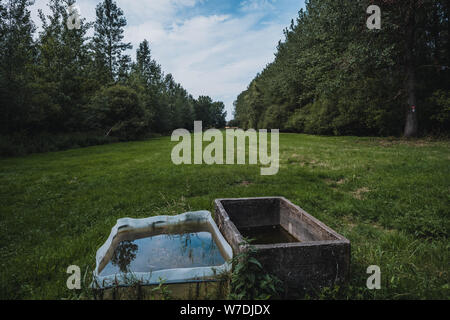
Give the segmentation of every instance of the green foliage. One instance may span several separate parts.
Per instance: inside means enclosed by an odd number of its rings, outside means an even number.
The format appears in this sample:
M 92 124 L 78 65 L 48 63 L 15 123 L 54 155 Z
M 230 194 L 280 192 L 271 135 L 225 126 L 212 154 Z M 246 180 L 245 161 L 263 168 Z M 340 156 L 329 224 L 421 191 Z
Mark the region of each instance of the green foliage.
M 238 121 L 235 119 L 228 121 L 227 126 L 230 127 L 235 127 L 239 126 L 239 121 Z
M 93 40 L 93 44 L 95 55 L 95 62 L 98 72 L 98 76 L 107 81 L 112 81 L 122 79 L 128 68 L 127 64 L 131 60 L 122 52 L 132 48 L 131 43 L 123 43 L 124 34 L 124 27 L 128 24 L 124 16 L 123 11 L 119 8 L 114 0 L 105 0 L 98 4 L 96 10 L 95 34 Z
M 37 36 L 30 12 L 31 0 L 0 1 L 0 123 L 0 133 L 2 137 L 2 155 L 9 155 L 65 149 L 67 145 L 87 145 L 76 141 L 60 143 L 61 136 L 70 137 L 84 133 L 88 136 L 100 130 L 106 135 L 128 140 L 159 134 L 167 134 L 178 128 L 192 129 L 196 114 L 203 114 L 200 110 L 207 109 L 205 123 L 207 127 L 225 127 L 224 104 L 208 98 L 205 106 L 202 101 L 196 101 L 170 74 L 164 75 L 160 65 L 152 58 L 149 40 L 144 40 L 137 48 L 135 62 L 125 53 L 132 45 L 123 41 L 126 18 L 114 0 L 104 0 L 97 5 L 95 23 L 87 23 L 85 19 L 81 19 L 79 29 L 69 29 L 67 25 L 68 15 L 67 7 L 74 4 L 76 0 L 48 0 L 49 14 L 38 11 L 43 27 Z M 94 35 L 91 40 L 87 35 L 93 29 Z M 8 142 L 7 138 L 14 139 Z
M 317 102 L 307 105 L 295 116 L 298 117 L 294 120 L 301 122 L 298 124 L 303 125 L 304 132 L 314 134 L 333 134 L 333 127 L 329 124 L 332 124 L 334 119 L 337 114 L 337 110 L 335 106 L 328 100 L 318 100 Z
M 137 94 L 133 89 L 120 85 L 116 85 L 101 90 L 94 96 L 90 105 L 91 113 L 94 114 L 94 123 L 100 128 L 104 130 L 106 136 L 110 135 L 119 137 L 126 140 L 135 139 L 142 135 L 148 123 L 148 117 Z
M 22 156 L 33 153 L 40 153 L 65 150 L 75 148 L 80 148 L 119 142 L 118 138 L 105 136 L 103 132 L 87 132 L 75 133 L 77 132 L 56 134 L 52 133 L 42 133 L 35 135 L 31 135 L 25 132 L 19 132 L 8 135 L 0 135 L 0 156 L 3 157 Z
M 194 103 L 195 121 L 203 121 L 203 128 L 224 128 L 226 124 L 226 119 L 225 105 L 221 102 L 215 102 L 208 96 L 200 96 Z
M 5 133 L 22 130 L 27 127 L 29 116 L 27 113 L 27 107 L 31 102 L 32 98 L 33 68 L 33 61 L 35 53 L 34 46 L 33 35 L 35 27 L 31 19 L 31 14 L 29 8 L 34 2 L 30 0 L 17 0 L 4 3 L 0 3 L 0 110 L 0 132 Z
M 437 0 L 424 1 L 419 8 L 410 1 L 391 1 L 380 4 L 383 13 L 381 30 L 368 30 L 364 13 L 371 2 L 367 0 L 349 1 L 321 0 L 311 0 L 306 3 L 306 10 L 301 10 L 297 18 L 285 32 L 285 39 L 279 43 L 275 60 L 253 79 L 246 90 L 239 95 L 235 103 L 235 118 L 243 128 L 276 128 L 287 131 L 333 135 L 402 135 L 410 90 L 415 90 L 421 133 L 448 132 L 449 125 L 442 125 L 449 116 L 443 100 L 435 97 L 449 90 L 450 76 L 448 23 L 449 7 L 447 1 Z M 412 67 L 417 79 L 413 89 L 406 87 L 407 55 L 412 50 L 415 56 Z M 416 12 L 415 26 L 416 34 L 413 43 L 408 42 L 406 21 L 412 9 Z M 410 50 L 404 49 L 413 46 Z
M 246 241 L 240 245 L 246 248 L 245 250 L 234 257 L 232 262 L 233 266 L 233 272 L 231 278 L 231 288 L 229 298 L 233 300 L 265 300 L 279 297 L 280 291 L 281 281 L 274 276 L 265 272 L 261 264 L 256 258 L 257 250 Z
M 448 129 L 450 126 L 450 90 L 438 90 L 427 100 L 428 108 L 422 112 L 424 121 L 429 121 L 431 127 L 430 131 L 433 133 L 443 134 L 448 133 Z
M 159 299 L 160 300 L 171 300 L 171 295 L 172 293 L 168 288 L 166 284 L 166 281 L 160 278 L 160 282 L 158 286 L 152 289 L 152 293 L 156 293 Z
M 67 5 L 73 4 L 74 0 L 51 0 L 49 4 L 50 14 L 46 17 L 42 11 L 38 12 L 42 23 L 42 30 L 39 35 L 37 47 L 38 51 L 36 61 L 33 65 L 35 69 L 35 80 L 33 86 L 33 99 L 31 105 L 23 105 L 30 109 L 32 115 L 29 125 L 29 131 L 35 133 L 45 131 L 61 132 L 82 131 L 87 129 L 83 127 L 85 116 L 82 111 L 84 105 L 88 103 L 92 94 L 100 86 L 90 71 L 90 56 L 87 43 L 87 33 L 91 26 L 83 18 L 80 22 L 80 29 L 69 30 L 66 24 L 68 18 Z

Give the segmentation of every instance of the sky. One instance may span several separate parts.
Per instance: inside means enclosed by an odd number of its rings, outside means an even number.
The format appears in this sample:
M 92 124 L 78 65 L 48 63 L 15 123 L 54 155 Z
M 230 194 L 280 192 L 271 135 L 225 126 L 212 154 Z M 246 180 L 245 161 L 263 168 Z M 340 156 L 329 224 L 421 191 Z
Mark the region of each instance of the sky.
M 283 38 L 283 30 L 290 25 L 291 20 L 296 18 L 300 9 L 304 6 L 304 0 L 115 0 L 123 11 L 128 23 L 125 29 L 125 42 L 131 42 L 133 49 L 128 53 L 135 59 L 135 50 L 140 42 L 146 39 L 150 42 L 153 58 L 159 63 L 166 74 L 171 73 L 177 81 L 191 94 L 196 98 L 201 95 L 207 95 L 216 101 L 222 101 L 226 104 L 227 120 L 232 119 L 233 103 L 241 92 L 245 90 L 252 79 L 269 63 L 273 61 L 278 41 Z M 76 4 L 81 12 L 81 16 L 89 21 L 95 21 L 95 8 L 101 0 L 77 0 Z M 47 0 L 36 0 L 32 10 L 33 18 L 39 28 L 38 9 L 48 12 Z

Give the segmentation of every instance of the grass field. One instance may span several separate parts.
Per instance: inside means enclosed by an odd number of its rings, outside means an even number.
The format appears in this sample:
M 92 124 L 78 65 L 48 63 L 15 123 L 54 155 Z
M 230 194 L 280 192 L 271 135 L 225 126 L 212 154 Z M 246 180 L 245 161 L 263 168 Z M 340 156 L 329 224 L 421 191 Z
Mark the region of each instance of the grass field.
M 174 144 L 167 138 L 159 138 L 141 142 L 122 143 L 0 160 L 0 266 L 1 270 L 0 299 L 48 299 L 77 298 L 79 293 L 69 291 L 66 287 L 68 265 L 80 265 L 88 283 L 93 269 L 96 250 L 104 243 L 117 219 L 124 217 L 142 218 L 154 215 L 177 214 L 192 210 L 213 210 L 213 200 L 217 198 L 265 196 L 284 196 L 352 241 L 351 282 L 346 288 L 322 291 L 321 298 L 380 299 L 450 299 L 450 243 L 448 239 L 450 226 L 449 206 L 450 194 L 450 141 L 408 141 L 392 139 L 345 137 L 322 137 L 292 134 L 282 134 L 280 138 L 280 170 L 277 176 L 261 176 L 259 166 L 174 166 L 170 157 Z M 382 274 L 382 289 L 370 291 L 366 287 L 368 265 L 380 265 Z

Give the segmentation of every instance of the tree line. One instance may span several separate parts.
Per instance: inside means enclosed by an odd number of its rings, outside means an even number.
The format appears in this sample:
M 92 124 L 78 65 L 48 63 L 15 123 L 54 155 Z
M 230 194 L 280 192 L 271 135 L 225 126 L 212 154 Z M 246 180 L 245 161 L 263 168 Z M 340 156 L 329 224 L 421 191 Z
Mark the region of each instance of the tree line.
M 96 22 L 88 22 L 81 17 L 76 28 L 71 28 L 70 6 L 75 4 L 75 0 L 49 0 L 50 14 L 38 11 L 42 26 L 38 31 L 31 17 L 30 8 L 34 0 L 0 0 L 0 135 L 20 134 L 27 137 L 43 134 L 52 135 L 68 133 L 92 132 L 125 140 L 135 139 L 153 133 L 164 134 L 178 128 L 192 129 L 194 120 L 203 120 L 205 127 L 224 127 L 226 114 L 223 102 L 215 102 L 205 95 L 195 99 L 169 74 L 164 74 L 160 66 L 152 56 L 149 41 L 143 40 L 137 49 L 134 60 L 127 53 L 133 47 L 124 40 L 124 28 L 128 24 L 124 14 L 114 0 L 103 0 L 96 6 Z M 90 30 L 93 37 L 87 37 Z
M 298 16 L 284 32 L 285 40 L 279 42 L 274 61 L 253 79 L 246 90 L 240 94 L 235 102 L 235 124 L 245 128 L 277 128 L 285 131 L 332 135 L 403 135 L 407 137 L 434 134 L 448 134 L 450 126 L 450 81 L 449 2 L 444 0 L 308 0 L 306 4 L 306 10 L 301 9 Z M 365 12 L 371 3 L 381 7 L 381 30 L 369 30 L 366 22 L 369 16 Z

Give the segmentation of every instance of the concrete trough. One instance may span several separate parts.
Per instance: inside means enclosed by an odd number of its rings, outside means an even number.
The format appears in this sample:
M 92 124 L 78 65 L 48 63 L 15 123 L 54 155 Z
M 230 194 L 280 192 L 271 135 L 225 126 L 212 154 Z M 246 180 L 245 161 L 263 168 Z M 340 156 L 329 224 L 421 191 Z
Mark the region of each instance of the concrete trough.
M 236 255 L 246 248 L 242 244 L 245 236 L 250 235 L 258 240 L 252 245 L 257 249 L 257 258 L 261 263 L 266 271 L 276 276 L 283 281 L 286 297 L 294 297 L 305 292 L 309 292 L 322 288 L 344 283 L 348 280 L 350 263 L 350 241 L 283 197 L 267 197 L 263 198 L 253 198 L 219 199 L 215 200 L 215 222 Z M 258 239 L 258 234 L 263 236 Z M 273 235 L 270 234 L 273 229 Z

